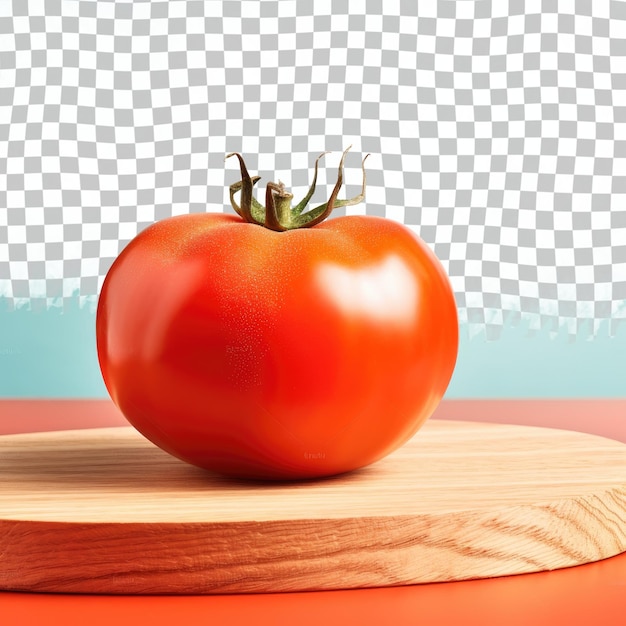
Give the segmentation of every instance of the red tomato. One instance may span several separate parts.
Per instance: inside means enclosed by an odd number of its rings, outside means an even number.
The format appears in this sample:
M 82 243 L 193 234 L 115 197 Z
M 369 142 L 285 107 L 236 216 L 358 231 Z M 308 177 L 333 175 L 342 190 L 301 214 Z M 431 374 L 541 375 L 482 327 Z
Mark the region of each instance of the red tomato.
M 97 310 L 97 347 L 103 378 L 113 400 L 132 425 L 157 446 L 188 462 L 225 475 L 250 478 L 297 479 L 327 476 L 359 468 L 380 459 L 407 441 L 432 413 L 445 392 L 455 366 L 458 343 L 458 324 L 454 295 L 443 268 L 428 247 L 406 227 L 388 219 L 366 216 L 337 217 L 308 228 L 277 231 L 232 215 L 207 213 L 171 217 L 151 225 L 130 242 L 112 265 L 102 289 Z

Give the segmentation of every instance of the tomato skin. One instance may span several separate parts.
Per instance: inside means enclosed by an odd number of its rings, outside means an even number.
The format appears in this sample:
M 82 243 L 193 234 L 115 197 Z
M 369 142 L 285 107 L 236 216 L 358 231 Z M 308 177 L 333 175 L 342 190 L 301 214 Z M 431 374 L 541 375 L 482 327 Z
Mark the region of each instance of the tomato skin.
M 333 475 L 362 467 L 380 459 L 407 441 L 433 412 L 445 392 L 454 368 L 458 347 L 458 321 L 454 295 L 444 270 L 429 248 L 403 225 L 387 219 L 368 216 L 337 217 L 310 228 L 276 232 L 231 215 L 206 213 L 178 216 L 156 222 L 132 240 L 110 267 L 99 298 L 96 325 L 98 356 L 103 378 L 112 399 L 133 426 L 156 445 L 187 462 L 229 476 L 266 479 L 301 479 Z

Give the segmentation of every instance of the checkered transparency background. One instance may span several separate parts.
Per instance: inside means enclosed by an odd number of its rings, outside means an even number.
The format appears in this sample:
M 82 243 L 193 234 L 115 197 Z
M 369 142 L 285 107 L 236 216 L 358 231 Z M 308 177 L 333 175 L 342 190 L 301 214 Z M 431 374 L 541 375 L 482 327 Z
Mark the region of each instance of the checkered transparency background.
M 346 170 L 348 195 L 360 188 L 360 157 L 369 152 L 367 202 L 337 213 L 380 215 L 406 223 L 432 247 L 450 274 L 463 323 L 494 338 L 506 324 L 526 323 L 530 329 L 593 334 L 606 326 L 612 335 L 626 315 L 626 1 L 597 0 L 468 0 L 208 1 L 0 0 L 0 294 L 10 306 L 57 306 L 76 296 L 93 305 L 111 262 L 133 236 L 154 221 L 173 214 L 228 210 L 226 186 L 238 179 L 236 163 L 224 161 L 225 152 L 242 151 L 251 171 L 266 181 L 281 178 L 299 195 L 304 193 L 316 155 L 328 150 L 315 199 L 323 202 L 334 181 L 340 150 L 353 143 Z

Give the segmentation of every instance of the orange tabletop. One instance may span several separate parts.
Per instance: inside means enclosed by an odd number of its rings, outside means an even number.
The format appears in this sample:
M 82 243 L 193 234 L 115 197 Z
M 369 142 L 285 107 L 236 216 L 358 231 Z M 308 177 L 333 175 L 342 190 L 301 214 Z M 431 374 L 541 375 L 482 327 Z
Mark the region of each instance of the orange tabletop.
M 164 624 L 271 624 L 323 625 L 340 624 L 448 624 L 473 626 L 542 624 L 574 626 L 580 624 L 625 625 L 626 621 L 626 557 L 626 553 L 603 561 L 562 570 L 490 579 L 400 587 L 306 593 L 208 596 L 87 596 L 46 594 L 0 593 L 1 624 L 61 624 L 118 625 L 147 623 L 153 626 Z M 434 419 L 458 419 L 540 425 L 584 431 L 626 441 L 626 400 L 574 401 L 455 401 L 443 402 Z M 0 433 L 112 426 L 126 423 L 110 402 L 77 400 L 52 401 L 0 400 Z

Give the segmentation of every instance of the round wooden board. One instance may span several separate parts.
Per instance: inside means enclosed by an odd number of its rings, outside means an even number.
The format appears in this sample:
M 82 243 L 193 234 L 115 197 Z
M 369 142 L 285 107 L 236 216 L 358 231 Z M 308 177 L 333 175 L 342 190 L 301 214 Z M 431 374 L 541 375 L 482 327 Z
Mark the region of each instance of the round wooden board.
M 562 568 L 607 558 L 626 550 L 626 444 L 575 432 L 530 427 L 430 420 L 404 447 L 376 464 L 350 474 L 305 483 L 256 483 L 220 478 L 170 457 L 129 427 L 0 436 L 0 589 L 11 590 L 87 593 L 178 594 L 298 591 L 395 585 L 489 577 Z

